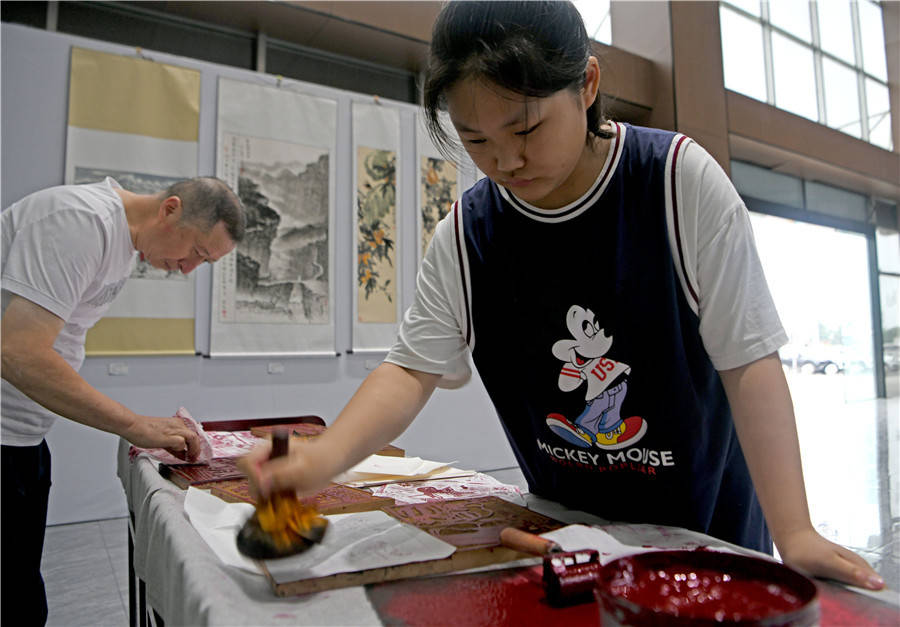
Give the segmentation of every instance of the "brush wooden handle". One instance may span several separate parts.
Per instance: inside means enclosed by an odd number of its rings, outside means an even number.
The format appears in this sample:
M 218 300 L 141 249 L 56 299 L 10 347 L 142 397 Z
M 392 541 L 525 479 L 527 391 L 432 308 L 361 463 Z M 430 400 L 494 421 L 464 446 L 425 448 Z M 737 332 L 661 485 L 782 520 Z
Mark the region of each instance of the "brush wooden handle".
M 270 459 L 274 459 L 280 457 L 287 456 L 288 452 L 291 432 L 286 428 L 281 428 L 272 430 L 272 447 L 270 455 Z
M 511 527 L 506 527 L 501 531 L 500 536 L 501 544 L 507 547 L 518 551 L 532 554 L 542 556 L 561 551 L 561 547 L 555 542 L 527 532 Z

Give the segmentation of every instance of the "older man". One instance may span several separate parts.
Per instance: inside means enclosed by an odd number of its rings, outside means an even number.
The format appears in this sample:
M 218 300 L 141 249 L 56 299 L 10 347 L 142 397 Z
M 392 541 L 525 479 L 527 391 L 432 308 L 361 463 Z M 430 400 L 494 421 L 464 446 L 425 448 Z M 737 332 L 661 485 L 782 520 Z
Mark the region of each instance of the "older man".
M 215 178 L 197 178 L 178 182 L 160 194 L 137 194 L 122 189 L 111 177 L 99 183 L 53 187 L 33 193 L 2 212 L 2 402 L 2 624 L 44 624 L 48 614 L 40 566 L 50 485 L 50 453 L 44 438 L 58 415 L 118 435 L 140 447 L 162 447 L 183 458 L 193 459 L 199 451 L 200 439 L 177 418 L 141 416 L 95 389 L 77 373 L 83 361 L 85 333 L 103 315 L 128 278 L 136 254 L 156 268 L 187 273 L 203 262 L 213 262 L 230 252 L 244 235 L 245 215 L 239 199 L 225 183 Z

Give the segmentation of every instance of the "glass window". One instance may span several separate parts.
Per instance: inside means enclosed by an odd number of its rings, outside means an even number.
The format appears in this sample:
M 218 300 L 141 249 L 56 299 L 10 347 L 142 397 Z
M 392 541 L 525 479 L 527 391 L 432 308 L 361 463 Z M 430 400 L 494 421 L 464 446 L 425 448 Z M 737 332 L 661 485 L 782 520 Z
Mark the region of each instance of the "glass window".
M 821 123 L 889 150 L 893 150 L 887 80 L 886 56 L 882 5 L 875 0 L 774 0 L 758 3 L 753 0 L 721 0 L 720 7 L 724 83 L 726 88 L 769 103 L 779 108 Z M 867 110 L 861 109 L 868 98 Z
M 728 0 L 728 4 L 735 6 L 749 13 L 758 17 L 761 15 L 760 2 L 759 0 Z
M 769 13 L 769 20 L 771 24 L 788 32 L 807 42 L 811 42 L 810 10 L 808 0 L 778 0 L 771 2 L 767 2 Z
M 826 114 L 826 122 L 828 126 L 852 135 L 856 137 L 861 137 L 861 119 L 859 108 L 857 72 L 843 64 L 828 58 L 823 58 L 823 76 Z
M 611 44 L 610 0 L 575 0 L 574 3 L 584 20 L 586 29 L 589 36 L 596 41 L 607 44 Z
M 840 58 L 851 64 L 855 63 L 853 36 L 852 15 L 849 2 L 845 0 L 826 0 L 817 3 L 820 44 L 823 50 Z
M 886 396 L 890 398 L 900 396 L 900 276 L 882 275 L 879 278 L 879 287 L 882 324 L 883 358 L 885 377 Z
M 834 216 L 864 222 L 867 217 L 867 201 L 864 195 L 820 183 L 809 181 L 806 185 L 806 206 L 809 210 Z
M 764 62 L 762 28 L 759 23 L 721 5 L 720 12 L 724 78 L 725 88 L 765 102 L 767 98 L 766 81 Z
M 867 0 L 860 0 L 858 4 L 861 41 L 863 56 L 863 66 L 866 72 L 883 81 L 887 81 L 886 55 L 881 7 Z
M 879 271 L 900 274 L 900 234 L 898 231 L 879 227 L 876 231 L 876 246 Z
M 871 79 L 866 78 L 866 96 L 868 111 L 869 142 L 892 151 L 893 145 L 891 134 L 891 117 L 889 99 L 889 92 L 887 86 Z
M 777 107 L 817 122 L 818 115 L 815 76 L 812 50 L 773 31 L 772 38 L 772 48 L 775 94 L 775 103 Z
M 758 166 L 738 161 L 731 161 L 731 178 L 738 192 L 745 196 L 789 206 L 800 208 L 804 208 L 802 181 L 795 177 L 783 174 Z

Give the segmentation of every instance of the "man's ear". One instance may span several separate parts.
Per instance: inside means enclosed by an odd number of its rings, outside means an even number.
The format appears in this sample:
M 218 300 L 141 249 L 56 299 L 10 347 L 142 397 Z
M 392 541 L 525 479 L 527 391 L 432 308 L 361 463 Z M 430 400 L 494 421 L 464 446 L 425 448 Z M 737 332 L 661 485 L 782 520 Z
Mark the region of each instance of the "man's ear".
M 166 198 L 160 203 L 159 212 L 160 218 L 164 220 L 172 220 L 177 221 L 181 219 L 182 209 L 182 202 L 180 197 L 172 195 Z

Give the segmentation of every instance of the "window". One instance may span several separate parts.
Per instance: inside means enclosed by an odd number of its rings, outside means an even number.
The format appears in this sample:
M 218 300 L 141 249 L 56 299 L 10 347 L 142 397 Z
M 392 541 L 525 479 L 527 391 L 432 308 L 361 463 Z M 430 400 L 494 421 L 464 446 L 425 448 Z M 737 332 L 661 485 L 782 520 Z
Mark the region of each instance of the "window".
M 886 55 L 881 4 L 873 0 L 776 0 L 723 0 L 720 4 L 720 16 L 725 84 L 726 88 L 820 123 L 889 150 L 893 149 L 887 79 Z
M 609 45 L 611 42 L 611 31 L 610 0 L 574 0 L 574 4 L 581 14 L 584 21 L 588 36 L 594 40 Z

